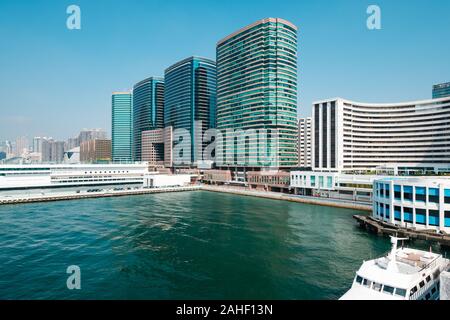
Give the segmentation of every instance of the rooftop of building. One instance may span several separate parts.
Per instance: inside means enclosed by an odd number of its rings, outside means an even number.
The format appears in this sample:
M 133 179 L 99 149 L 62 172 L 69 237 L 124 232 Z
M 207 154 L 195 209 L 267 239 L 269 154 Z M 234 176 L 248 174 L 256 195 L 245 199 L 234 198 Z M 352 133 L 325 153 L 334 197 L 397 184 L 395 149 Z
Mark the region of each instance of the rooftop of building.
M 150 77 L 149 77 L 136 83 L 133 87 L 133 89 L 134 89 L 147 83 L 153 81 L 164 82 L 164 78 L 162 77 L 152 76 Z
M 216 62 L 212 59 L 200 56 L 191 56 L 177 62 L 165 69 L 165 73 L 172 71 L 182 65 L 184 65 L 184 64 L 195 60 L 198 61 L 211 64 L 215 66 L 216 64 Z
M 450 87 L 450 82 L 444 82 L 446 83 L 442 83 L 433 85 L 433 89 L 438 89 Z
M 342 101 L 349 104 L 370 107 L 392 107 L 403 106 L 422 105 L 434 103 L 438 102 L 449 101 L 449 97 L 446 97 L 430 99 L 411 101 L 400 102 L 388 103 L 384 102 L 382 103 L 378 103 L 358 102 L 347 99 L 336 97 L 335 98 L 319 100 L 312 103 L 317 104 L 325 103 L 333 101 Z
M 116 91 L 111 93 L 113 94 L 111 95 L 130 95 L 133 93 L 130 91 Z
M 221 45 L 221 44 L 239 34 L 251 28 L 260 24 L 262 24 L 270 22 L 279 23 L 283 23 L 295 29 L 296 30 L 298 30 L 298 27 L 292 23 L 284 19 L 280 18 L 272 18 L 268 17 L 270 18 L 266 18 L 258 20 L 236 31 L 225 37 L 217 42 L 217 46 Z
M 374 180 L 376 182 L 386 182 L 393 181 L 398 183 L 419 184 L 435 185 L 444 184 L 450 185 L 450 176 L 447 178 L 441 176 L 437 177 L 433 176 L 422 176 L 418 177 L 404 176 L 389 176 L 387 177 L 381 177 Z

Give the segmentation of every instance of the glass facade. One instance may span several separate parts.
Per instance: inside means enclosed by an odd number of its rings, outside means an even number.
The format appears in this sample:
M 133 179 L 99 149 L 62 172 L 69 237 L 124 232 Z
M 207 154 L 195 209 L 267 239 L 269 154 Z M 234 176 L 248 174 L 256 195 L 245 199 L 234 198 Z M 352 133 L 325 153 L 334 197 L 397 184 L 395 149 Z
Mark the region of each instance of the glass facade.
M 253 166 L 257 167 L 272 166 L 287 167 L 296 166 L 298 156 L 296 143 L 297 139 L 297 28 L 291 23 L 281 19 L 268 18 L 256 22 L 230 35 L 219 42 L 217 48 L 217 126 L 224 136 L 224 155 L 236 155 L 232 157 L 224 157 L 224 165 L 234 165 L 239 156 L 239 163 L 245 166 Z M 246 132 L 246 139 L 231 139 L 226 135 L 237 130 L 242 130 Z M 266 140 L 262 142 L 258 132 L 262 134 Z M 268 160 L 267 155 L 271 155 L 274 159 Z
M 445 83 L 439 84 L 433 86 L 433 91 L 432 96 L 433 94 L 433 99 L 436 98 L 450 97 L 450 82 Z
M 128 162 L 132 161 L 132 131 L 133 125 L 132 102 L 132 94 L 129 92 L 116 92 L 112 94 L 112 160 L 115 162 Z
M 190 160 L 192 164 L 196 164 L 197 160 L 202 160 L 202 153 L 207 144 L 206 142 L 202 144 L 202 136 L 207 129 L 216 127 L 216 65 L 214 61 L 209 59 L 198 57 L 190 57 L 179 62 L 171 66 L 165 70 L 165 93 L 164 97 L 165 101 L 164 122 L 165 127 L 172 126 L 174 130 L 179 129 L 184 129 L 188 130 L 191 136 L 190 151 Z M 174 140 L 178 140 L 175 134 Z
M 136 84 L 133 89 L 133 159 L 136 161 L 141 161 L 142 157 L 142 144 L 141 137 L 143 131 L 158 129 L 159 128 L 163 128 L 164 122 L 164 78 L 150 77 Z

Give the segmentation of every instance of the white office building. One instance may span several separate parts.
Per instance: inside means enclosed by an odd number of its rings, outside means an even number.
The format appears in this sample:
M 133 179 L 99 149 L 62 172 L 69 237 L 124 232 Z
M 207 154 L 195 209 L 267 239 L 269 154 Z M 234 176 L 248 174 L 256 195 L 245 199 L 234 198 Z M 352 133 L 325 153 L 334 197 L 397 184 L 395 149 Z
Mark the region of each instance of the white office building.
M 450 97 L 436 99 L 397 103 L 366 103 L 356 102 L 339 98 L 318 101 L 313 104 L 312 120 L 313 162 L 313 170 L 325 172 L 366 173 L 374 173 L 377 169 L 382 168 L 393 174 L 400 174 L 417 173 L 422 174 L 450 172 Z
M 153 188 L 174 187 L 188 186 L 191 182 L 191 175 L 187 174 L 175 174 L 177 175 L 165 174 L 154 173 L 152 174 L 146 174 L 144 177 L 143 188 Z
M 372 202 L 372 189 L 373 181 L 381 177 L 374 175 L 356 175 L 333 172 L 303 171 L 290 171 L 290 187 L 294 190 L 294 194 L 321 197 L 326 198 L 341 199 L 355 201 L 368 202 Z
M 305 118 L 300 118 L 298 122 L 298 149 L 299 167 L 304 168 L 312 168 L 312 117 L 307 117 Z
M 429 229 L 443 231 L 450 234 L 450 178 L 444 178 L 426 177 L 416 178 L 395 177 L 393 178 L 375 179 L 373 186 L 373 217 L 380 220 L 403 227 L 407 227 L 419 229 Z

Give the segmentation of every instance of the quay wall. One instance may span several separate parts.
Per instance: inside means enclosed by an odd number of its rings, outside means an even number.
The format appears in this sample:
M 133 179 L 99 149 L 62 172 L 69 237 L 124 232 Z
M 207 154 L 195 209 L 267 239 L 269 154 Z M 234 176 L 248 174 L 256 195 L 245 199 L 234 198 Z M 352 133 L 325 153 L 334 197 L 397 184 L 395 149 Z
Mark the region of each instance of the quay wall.
M 242 188 L 223 186 L 199 185 L 191 186 L 167 188 L 155 188 L 132 190 L 107 191 L 87 193 L 86 192 L 78 193 L 45 194 L 41 195 L 40 194 L 23 196 L 18 195 L 8 198 L 4 197 L 0 197 L 0 204 L 13 204 L 39 202 L 56 201 L 105 197 L 125 196 L 169 192 L 176 192 L 202 190 L 213 192 L 219 192 L 240 195 L 295 202 L 316 205 L 329 206 L 333 207 L 367 211 L 373 210 L 371 204 L 367 203 L 356 202 L 349 200 L 322 198 L 307 196 L 290 195 L 277 192 L 262 191 L 250 190 Z
M 309 204 L 327 206 L 350 209 L 366 211 L 372 211 L 372 205 L 368 203 L 354 202 L 354 201 L 338 199 L 322 198 L 307 196 L 302 196 L 285 194 L 276 192 L 247 190 L 249 189 L 223 186 L 202 185 L 200 189 L 208 191 L 228 193 L 246 196 L 250 196 L 259 197 L 277 200 L 282 200 L 302 203 Z
M 148 189 L 128 190 L 109 191 L 105 192 L 80 193 L 60 194 L 54 194 L 34 195 L 26 197 L 22 197 L 18 195 L 14 197 L 8 198 L 0 198 L 0 204 L 12 204 L 29 203 L 38 202 L 59 201 L 80 199 L 84 199 L 104 197 L 114 197 L 121 196 L 140 195 L 158 193 L 174 192 L 191 191 L 200 190 L 200 186 L 187 186 L 183 187 L 159 188 Z

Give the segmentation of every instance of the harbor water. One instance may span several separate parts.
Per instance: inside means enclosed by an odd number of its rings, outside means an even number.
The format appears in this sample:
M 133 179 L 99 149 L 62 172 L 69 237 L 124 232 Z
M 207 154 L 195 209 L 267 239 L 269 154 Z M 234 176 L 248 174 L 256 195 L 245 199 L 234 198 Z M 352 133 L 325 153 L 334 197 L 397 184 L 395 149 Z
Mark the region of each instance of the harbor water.
M 366 233 L 357 227 L 352 216 L 366 212 L 204 191 L 152 194 L 147 195 L 0 206 L 0 299 L 337 299 L 350 287 L 355 272 L 363 261 L 385 253 L 390 248 L 389 239 Z M 68 276 L 66 269 L 73 264 L 81 269 L 81 289 L 68 290 L 66 283 Z

